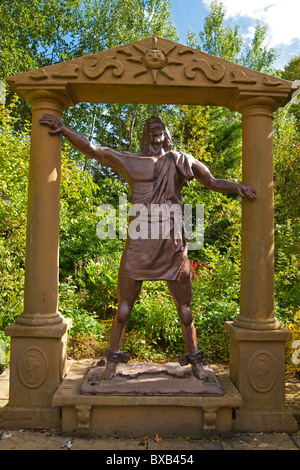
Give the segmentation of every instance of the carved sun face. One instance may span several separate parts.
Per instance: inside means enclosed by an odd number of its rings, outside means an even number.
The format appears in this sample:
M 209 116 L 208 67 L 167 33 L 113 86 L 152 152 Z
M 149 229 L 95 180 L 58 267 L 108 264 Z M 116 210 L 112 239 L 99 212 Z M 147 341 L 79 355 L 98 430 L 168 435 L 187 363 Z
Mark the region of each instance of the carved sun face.
M 127 60 L 135 62 L 142 64 L 142 66 L 134 75 L 135 77 L 142 74 L 151 73 L 155 84 L 157 80 L 158 73 L 162 73 L 170 79 L 175 79 L 168 68 L 168 65 L 182 65 L 182 62 L 168 57 L 168 54 L 177 46 L 174 45 L 166 50 L 162 50 L 158 49 L 156 37 L 155 39 L 154 37 L 153 46 L 150 50 L 140 45 L 135 44 L 134 47 L 139 50 L 142 54 L 142 56 L 128 58 Z
M 166 66 L 166 57 L 163 53 L 163 52 L 159 50 L 152 49 L 148 51 L 147 51 L 143 58 L 143 62 L 146 68 L 150 69 L 160 69 Z

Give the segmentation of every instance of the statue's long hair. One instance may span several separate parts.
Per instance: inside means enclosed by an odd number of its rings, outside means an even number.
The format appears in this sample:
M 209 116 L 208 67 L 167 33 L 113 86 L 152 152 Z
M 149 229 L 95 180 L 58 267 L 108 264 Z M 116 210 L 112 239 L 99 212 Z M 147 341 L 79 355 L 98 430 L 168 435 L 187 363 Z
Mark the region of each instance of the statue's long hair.
M 165 139 L 163 147 L 166 153 L 172 149 L 172 139 L 169 131 L 167 127 L 163 121 L 158 117 L 154 116 L 150 117 L 145 123 L 142 136 L 141 146 L 141 150 L 143 151 L 147 151 L 149 146 L 149 144 L 147 140 L 147 128 L 150 123 L 155 122 L 160 123 L 163 128 Z

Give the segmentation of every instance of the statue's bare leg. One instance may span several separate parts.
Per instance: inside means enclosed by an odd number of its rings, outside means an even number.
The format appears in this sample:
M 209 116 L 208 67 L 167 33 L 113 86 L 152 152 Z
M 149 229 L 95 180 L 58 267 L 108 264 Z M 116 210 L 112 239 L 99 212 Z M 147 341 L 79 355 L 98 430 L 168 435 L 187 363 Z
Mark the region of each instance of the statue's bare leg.
M 134 303 L 140 292 L 142 281 L 136 281 L 125 276 L 119 276 L 118 283 L 118 310 L 111 329 L 110 336 L 110 353 L 119 353 L 121 348 L 125 332 L 126 325 L 130 317 Z M 109 380 L 113 378 L 116 372 L 117 362 L 109 359 L 101 378 L 107 380 Z
M 187 260 L 181 271 L 178 280 L 168 281 L 168 286 L 177 309 L 184 339 L 188 354 L 196 353 L 198 350 L 197 337 L 192 315 L 191 306 L 192 295 L 191 286 L 191 282 L 189 261 Z M 201 362 L 192 363 L 192 369 L 195 376 L 201 380 L 205 380 L 208 378 Z

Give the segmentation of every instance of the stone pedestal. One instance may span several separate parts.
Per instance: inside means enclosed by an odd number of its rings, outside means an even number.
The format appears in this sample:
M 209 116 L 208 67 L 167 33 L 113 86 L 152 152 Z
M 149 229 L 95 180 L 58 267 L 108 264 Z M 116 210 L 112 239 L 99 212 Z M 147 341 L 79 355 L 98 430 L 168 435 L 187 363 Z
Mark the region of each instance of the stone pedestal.
M 70 323 L 64 319 L 59 325 L 43 327 L 29 327 L 17 324 L 13 324 L 6 328 L 5 332 L 11 339 L 10 383 L 9 398 L 9 403 L 3 408 L 1 416 L 1 425 L 10 428 L 16 427 L 33 428 L 45 428 L 59 424 L 60 413 L 59 408 L 52 406 L 52 398 L 65 375 L 65 368 L 67 333 Z
M 291 333 L 287 330 L 282 328 L 276 330 L 262 331 L 235 327 L 232 322 L 226 322 L 226 328 L 230 335 L 230 377 L 243 399 L 243 405 L 236 412 L 236 418 L 234 422 L 235 431 L 243 432 L 295 432 L 297 428 L 297 423 L 292 414 L 285 406 L 285 342 L 290 339 Z
M 122 385 L 122 377 L 114 377 L 111 382 L 104 385 L 104 394 L 82 394 L 82 388 L 91 369 L 91 360 L 85 360 L 75 363 L 54 395 L 52 402 L 54 407 L 61 406 L 61 430 L 63 434 L 72 435 L 81 435 L 138 438 L 157 434 L 164 438 L 175 438 L 186 436 L 193 438 L 200 438 L 204 435 L 227 435 L 232 433 L 232 410 L 241 406 L 243 400 L 226 373 L 216 371 L 216 376 L 222 391 L 222 396 L 205 396 L 195 394 L 194 385 L 186 383 L 184 395 L 181 388 L 176 394 L 176 386 L 172 392 L 166 384 L 168 381 L 172 382 L 172 377 L 153 377 L 154 383 L 150 387 L 162 391 L 161 381 L 164 383 L 163 388 L 168 390 L 167 394 L 144 394 L 145 390 L 149 390 L 149 386 L 137 385 L 138 379 L 130 379 L 136 381 L 136 391 L 134 395 L 132 390 L 120 390 L 116 392 L 114 380 L 117 388 Z M 188 377 L 176 380 L 189 382 L 192 378 Z M 97 390 L 97 376 L 94 385 Z M 112 393 L 106 393 L 110 386 Z M 192 390 L 189 394 L 188 390 L 192 385 Z M 141 381 L 146 380 L 141 375 Z M 201 394 L 201 383 L 199 389 Z

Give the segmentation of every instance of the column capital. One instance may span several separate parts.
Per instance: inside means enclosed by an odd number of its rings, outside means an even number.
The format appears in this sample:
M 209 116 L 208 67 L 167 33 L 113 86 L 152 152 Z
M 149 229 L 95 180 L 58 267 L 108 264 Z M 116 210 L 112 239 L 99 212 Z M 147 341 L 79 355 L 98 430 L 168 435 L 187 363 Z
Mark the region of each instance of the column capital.
M 70 91 L 67 87 L 63 86 L 47 87 L 48 88 L 40 87 L 24 86 L 20 86 L 17 90 L 21 92 L 24 99 L 32 105 L 33 109 L 46 107 L 54 109 L 53 111 L 61 112 L 63 108 L 73 106 L 78 102 L 72 95 Z
M 264 115 L 273 114 L 281 105 L 280 100 L 273 96 L 257 96 L 245 95 L 241 94 L 235 102 L 233 106 L 232 110 L 237 111 L 243 115 L 256 114 L 266 114 Z

